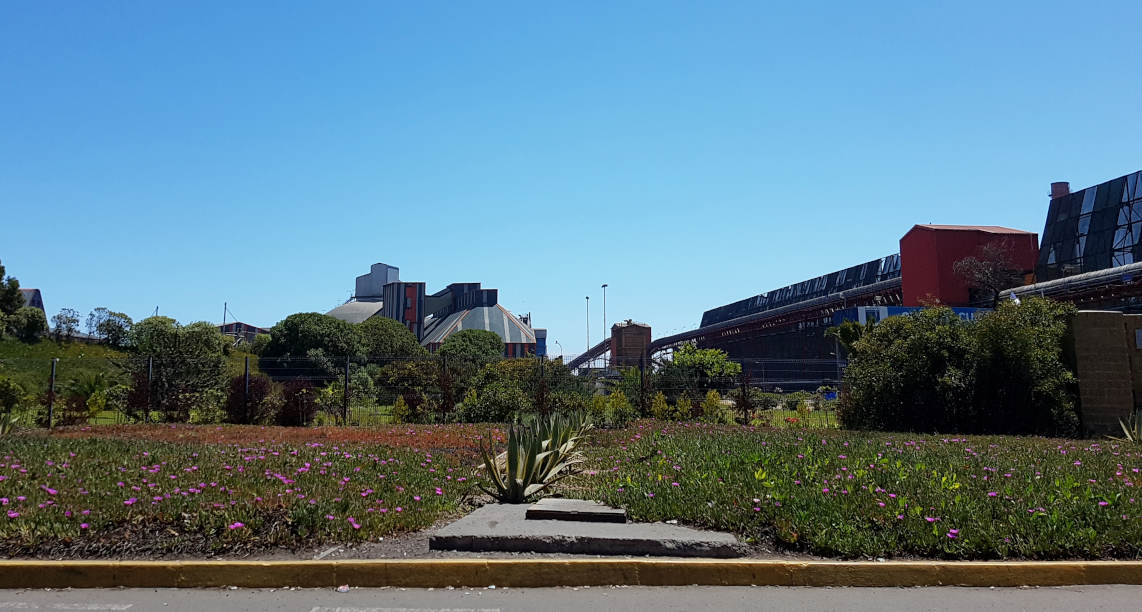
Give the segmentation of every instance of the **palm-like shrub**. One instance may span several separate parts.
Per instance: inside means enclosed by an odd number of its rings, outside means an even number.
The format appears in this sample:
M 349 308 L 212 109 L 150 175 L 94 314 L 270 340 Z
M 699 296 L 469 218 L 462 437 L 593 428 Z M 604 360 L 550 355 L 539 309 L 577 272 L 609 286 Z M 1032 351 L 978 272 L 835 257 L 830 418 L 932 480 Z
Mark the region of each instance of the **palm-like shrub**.
M 584 461 L 582 453 L 576 449 L 583 436 L 591 427 L 591 421 L 581 413 L 569 415 L 552 415 L 546 418 L 538 418 L 529 425 L 509 426 L 506 450 L 496 456 L 490 439 L 486 446 L 481 442 L 481 452 L 490 487 L 479 484 L 480 488 L 501 503 L 523 503 L 540 495 L 562 479 L 576 472 L 576 467 Z

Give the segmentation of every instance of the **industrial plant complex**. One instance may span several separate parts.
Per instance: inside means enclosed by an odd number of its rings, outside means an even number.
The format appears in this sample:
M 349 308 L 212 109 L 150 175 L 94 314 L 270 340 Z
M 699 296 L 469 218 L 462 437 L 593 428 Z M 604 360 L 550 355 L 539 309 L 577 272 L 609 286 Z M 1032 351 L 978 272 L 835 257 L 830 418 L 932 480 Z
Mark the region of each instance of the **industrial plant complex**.
M 954 271 L 956 262 L 979 255 L 986 246 L 1004 253 L 1018 283 L 999 294 L 1000 300 L 1035 294 L 1073 303 L 1079 308 L 1142 313 L 1142 172 L 1136 172 L 1073 193 L 1067 183 L 1053 183 L 1041 242 L 1034 232 L 995 226 L 916 225 L 900 239 L 897 253 L 751 296 L 704 312 L 697 329 L 652 340 L 648 326 L 639 332 L 641 356 L 628 349 L 631 323 L 614 326 L 611 337 L 570 362 L 571 367 L 586 367 L 608 352 L 612 363 L 633 363 L 670 350 L 686 342 L 724 350 L 757 383 L 788 388 L 809 388 L 839 382 L 843 352 L 823 331 L 846 320 L 868 322 L 937 304 L 954 307 L 965 319 L 993 306 L 994 295 L 988 296 Z
M 425 348 L 434 352 L 451 335 L 462 330 L 479 329 L 494 332 L 503 339 L 505 357 L 546 356 L 546 330 L 532 328 L 530 315 L 516 316 L 499 303 L 498 289 L 483 289 L 480 283 L 454 283 L 435 293 L 427 294 L 425 282 L 404 282 L 399 280 L 399 269 L 382 263 L 371 265 L 369 273 L 356 277 L 354 297 L 325 314 L 352 323 L 360 323 L 372 317 L 382 316 L 402 322 Z

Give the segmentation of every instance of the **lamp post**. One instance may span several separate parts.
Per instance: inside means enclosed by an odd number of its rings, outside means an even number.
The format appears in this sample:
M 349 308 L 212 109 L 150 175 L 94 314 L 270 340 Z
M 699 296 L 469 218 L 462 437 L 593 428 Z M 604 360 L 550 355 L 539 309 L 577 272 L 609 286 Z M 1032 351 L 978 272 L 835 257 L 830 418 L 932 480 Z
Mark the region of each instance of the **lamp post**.
M 607 328 L 606 309 L 606 289 L 609 285 L 604 282 L 601 286 L 603 294 L 603 341 L 606 341 Z M 608 370 L 608 362 L 606 357 L 604 357 L 604 371 Z
M 560 353 L 559 357 L 562 358 L 563 356 L 563 350 L 561 344 L 558 342 L 560 341 L 555 340 L 554 342 L 558 347 L 559 345 Z
M 589 322 L 589 295 L 585 297 L 586 301 L 586 347 L 585 351 L 589 352 L 591 347 L 590 343 Z

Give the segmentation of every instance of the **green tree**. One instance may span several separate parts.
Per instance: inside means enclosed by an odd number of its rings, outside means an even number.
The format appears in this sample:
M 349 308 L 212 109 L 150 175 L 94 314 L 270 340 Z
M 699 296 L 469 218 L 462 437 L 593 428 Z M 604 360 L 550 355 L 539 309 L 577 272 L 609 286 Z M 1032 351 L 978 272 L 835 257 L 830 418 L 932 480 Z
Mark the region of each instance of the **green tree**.
M 710 389 L 726 389 L 732 386 L 735 380 L 741 373 L 741 364 L 730 361 L 726 352 L 719 349 L 699 349 L 692 343 L 685 343 L 674 352 L 672 359 L 662 364 L 656 383 L 659 388 L 676 393 L 690 393 L 703 395 Z
M 5 267 L 0 262 L 0 315 L 12 315 L 25 306 L 25 301 L 19 287 L 19 283 L 17 279 L 11 276 L 5 276 Z
M 358 358 L 364 357 L 365 346 L 357 326 L 330 316 L 312 312 L 292 314 L 273 326 L 264 353 L 264 357 L 310 357 L 316 351 L 325 356 L 343 358 L 347 356 Z
M 929 308 L 918 312 L 885 319 L 856 342 L 845 373 L 846 399 L 838 416 L 845 427 L 856 429 L 892 429 L 912 431 L 953 431 L 971 410 L 971 398 L 974 387 L 973 347 L 969 326 L 951 308 Z
M 357 325 L 357 329 L 363 343 L 364 349 L 368 357 L 393 359 L 416 358 L 426 356 L 427 352 L 418 342 L 415 335 L 406 327 L 396 320 L 380 316 L 375 316 Z
M 27 343 L 35 342 L 38 338 L 48 330 L 47 321 L 43 311 L 37 308 L 25 306 L 6 316 L 4 320 L 8 333 L 20 340 Z
M 459 331 L 447 337 L 437 352 L 440 356 L 450 360 L 483 365 L 503 358 L 504 350 L 504 341 L 499 335 L 491 331 L 475 329 L 468 329 Z
M 830 327 L 825 330 L 824 336 L 827 338 L 834 338 L 840 346 L 845 349 L 846 354 L 851 354 L 854 346 L 868 330 L 875 326 L 875 321 L 871 320 L 864 325 L 856 321 L 844 321 L 839 325 Z
M 189 422 L 192 410 L 201 413 L 222 410 L 225 366 L 225 353 L 229 346 L 227 338 L 214 326 L 204 321 L 181 326 L 174 319 L 158 316 L 145 319 L 134 325 L 130 337 L 130 344 L 138 356 L 129 361 L 126 367 L 130 371 L 133 384 L 129 405 L 133 412 L 157 413 L 169 422 Z
M 1076 310 L 1074 306 L 1032 296 L 1019 304 L 1009 301 L 1000 304 L 996 310 L 979 318 L 972 326 L 975 343 L 975 391 L 973 399 L 979 422 L 962 424 L 970 431 L 1004 433 L 1019 433 L 1073 437 L 1082 433 L 1076 407 L 1076 378 L 1065 362 L 1063 347 Z
M 98 307 L 89 314 L 86 320 L 87 333 L 104 341 L 109 345 L 115 347 L 120 347 L 126 344 L 133 322 L 131 318 L 124 313 L 112 311 L 104 307 Z
M 64 340 L 72 340 L 77 332 L 80 321 L 79 314 L 76 310 L 69 308 L 63 308 L 55 315 L 51 319 L 54 334 L 57 342 Z

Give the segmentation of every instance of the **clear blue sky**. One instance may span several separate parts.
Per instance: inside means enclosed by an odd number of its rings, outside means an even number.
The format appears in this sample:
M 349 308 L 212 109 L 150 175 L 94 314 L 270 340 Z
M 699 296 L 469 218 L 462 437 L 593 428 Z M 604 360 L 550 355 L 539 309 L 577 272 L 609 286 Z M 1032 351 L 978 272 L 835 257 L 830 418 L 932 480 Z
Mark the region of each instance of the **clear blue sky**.
M 1142 106 L 1142 2 L 863 3 L 655 2 L 634 3 L 380 2 L 3 2 L 0 11 L 0 259 L 23 286 L 41 288 L 49 312 L 105 306 L 142 319 L 155 309 L 184 322 L 221 319 L 224 300 L 241 320 L 266 327 L 293 312 L 327 310 L 350 296 L 354 277 L 378 261 L 401 267 L 402 280 L 423 280 L 432 292 L 451 282 L 484 282 L 515 312 L 529 312 L 570 355 L 585 346 L 584 296 L 591 295 L 593 342 L 602 338 L 601 283 L 609 283 L 607 316 L 648 321 L 657 335 L 694 328 L 705 309 L 894 252 L 902 235 L 915 223 L 992 224 L 1042 232 L 1050 181 L 1067 179 L 1077 189 L 1142 168 L 1138 111 Z

